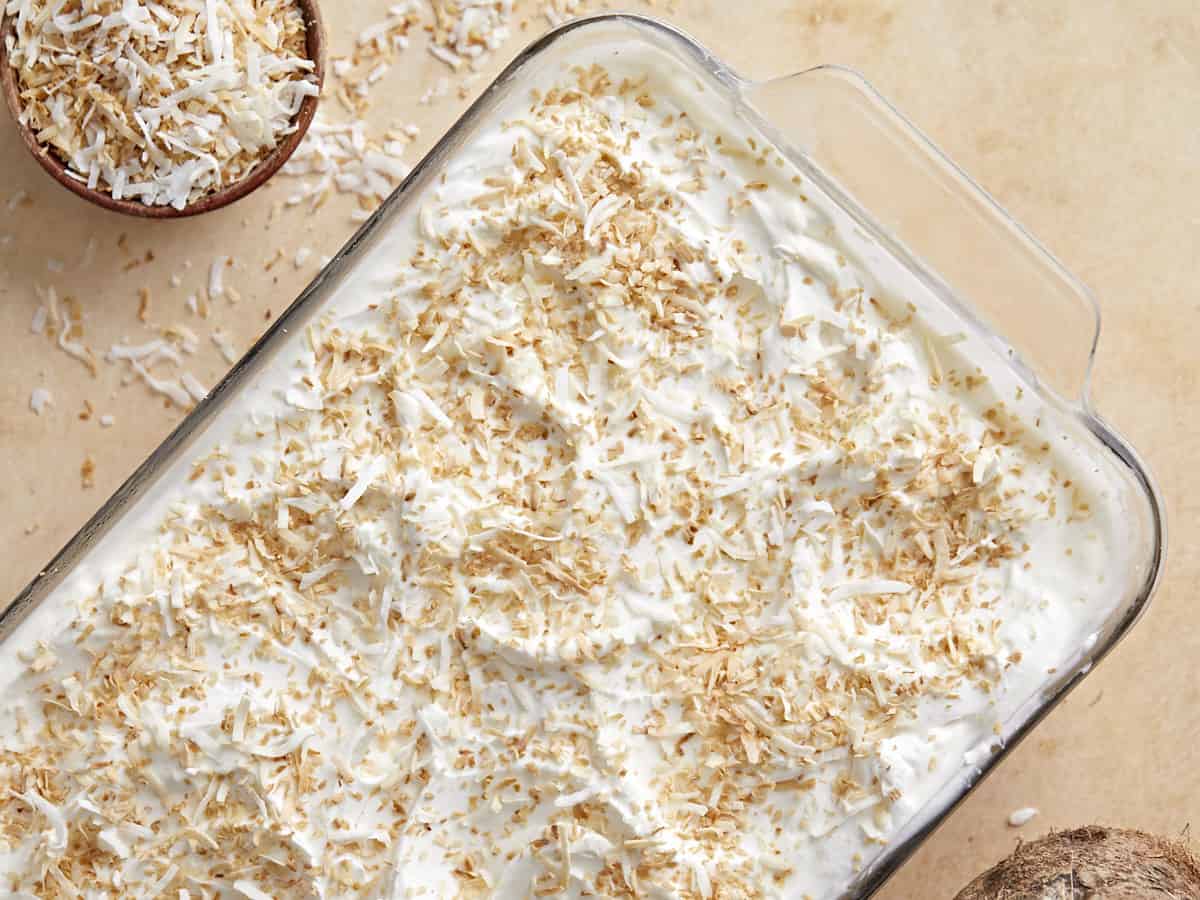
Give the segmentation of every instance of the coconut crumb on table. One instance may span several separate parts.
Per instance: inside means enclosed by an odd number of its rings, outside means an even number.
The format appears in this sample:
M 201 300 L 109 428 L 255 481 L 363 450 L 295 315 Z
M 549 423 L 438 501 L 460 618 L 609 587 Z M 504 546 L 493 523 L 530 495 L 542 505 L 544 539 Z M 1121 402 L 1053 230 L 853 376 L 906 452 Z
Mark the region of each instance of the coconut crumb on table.
M 50 391 L 42 386 L 34 389 L 31 393 L 29 403 L 29 407 L 35 414 L 40 416 L 47 407 L 54 405 L 53 397 Z
M 15 192 L 8 200 L 6 206 L 7 211 L 10 213 L 21 207 L 27 207 L 32 205 L 33 201 L 26 190 L 22 189 Z
M 80 467 L 80 476 L 82 488 L 89 489 L 93 487 L 95 483 L 95 477 L 96 465 L 92 456 L 88 455 L 84 459 Z
M 210 336 L 212 342 L 217 348 L 226 362 L 232 364 L 238 360 L 238 354 L 232 342 L 223 329 L 215 329 Z
M 1018 828 L 1023 826 L 1028 823 L 1039 814 L 1039 809 L 1031 807 L 1025 807 L 1013 811 L 1008 817 L 1007 822 L 1010 827 Z
M 232 265 L 232 260 L 226 256 L 219 256 L 210 263 L 207 287 L 209 300 L 215 300 L 223 296 L 225 292 L 225 270 Z

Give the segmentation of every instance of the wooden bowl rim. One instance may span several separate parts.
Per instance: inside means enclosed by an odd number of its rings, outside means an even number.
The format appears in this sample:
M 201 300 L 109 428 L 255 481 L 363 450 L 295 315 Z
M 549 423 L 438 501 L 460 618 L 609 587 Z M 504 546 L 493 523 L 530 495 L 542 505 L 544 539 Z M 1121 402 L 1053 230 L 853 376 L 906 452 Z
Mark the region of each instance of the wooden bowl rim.
M 117 200 L 107 191 L 89 188 L 86 184 L 67 174 L 67 166 L 47 147 L 39 142 L 30 127 L 21 121 L 22 106 L 16 70 L 8 63 L 8 38 L 15 33 L 15 20 L 6 16 L 0 27 L 0 84 L 14 123 L 26 147 L 42 168 L 61 185 L 75 194 L 103 208 L 135 217 L 157 219 L 185 218 L 225 207 L 245 197 L 271 178 L 290 158 L 305 136 L 314 118 L 319 102 L 319 94 L 304 97 L 295 118 L 296 128 L 279 143 L 242 179 L 177 209 L 168 205 L 149 205 L 136 200 Z M 325 73 L 323 21 L 318 0 L 294 0 L 304 16 L 306 57 L 314 62 L 313 72 L 319 89 L 323 86 Z

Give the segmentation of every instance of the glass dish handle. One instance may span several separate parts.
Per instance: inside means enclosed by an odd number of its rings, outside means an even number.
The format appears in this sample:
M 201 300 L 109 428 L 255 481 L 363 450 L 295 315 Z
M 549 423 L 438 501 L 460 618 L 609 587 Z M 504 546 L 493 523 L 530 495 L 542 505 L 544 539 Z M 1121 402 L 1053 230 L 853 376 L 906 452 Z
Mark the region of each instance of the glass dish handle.
M 791 76 L 740 85 L 746 113 L 833 182 L 824 187 L 842 195 L 858 224 L 911 264 L 941 297 L 977 324 L 1025 374 L 1087 410 L 1089 377 L 1099 332 L 1099 309 L 1089 291 L 986 193 L 854 71 L 839 66 L 820 66 Z

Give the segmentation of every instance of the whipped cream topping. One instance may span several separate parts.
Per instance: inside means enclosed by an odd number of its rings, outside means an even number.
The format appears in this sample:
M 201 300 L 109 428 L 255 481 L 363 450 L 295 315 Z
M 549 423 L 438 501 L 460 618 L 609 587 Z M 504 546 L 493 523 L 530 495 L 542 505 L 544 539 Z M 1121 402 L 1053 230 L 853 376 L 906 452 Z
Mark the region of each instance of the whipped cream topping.
M 966 358 L 964 335 L 933 328 L 926 297 L 899 291 L 814 184 L 678 60 L 658 51 L 602 42 L 542 70 L 539 91 L 513 90 L 494 123 L 473 133 L 374 245 L 305 333 L 292 335 L 254 389 L 223 410 L 207 448 L 156 486 L 127 530 L 105 542 L 3 645 L 6 727 L 0 740 L 0 871 L 18 896 L 347 897 L 496 896 L 833 897 L 916 820 L 925 802 L 987 748 L 1000 722 L 1084 646 L 1107 609 L 1102 577 L 1114 558 L 1112 496 L 1078 444 L 999 369 Z

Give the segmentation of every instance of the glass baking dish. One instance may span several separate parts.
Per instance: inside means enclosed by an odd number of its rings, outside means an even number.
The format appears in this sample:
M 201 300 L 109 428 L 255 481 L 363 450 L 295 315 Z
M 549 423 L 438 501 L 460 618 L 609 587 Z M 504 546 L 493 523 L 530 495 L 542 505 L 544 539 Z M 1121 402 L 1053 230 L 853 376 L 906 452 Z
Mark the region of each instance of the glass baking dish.
M 281 363 L 280 350 L 334 295 L 353 286 L 357 262 L 388 247 L 389 226 L 407 211 L 460 145 L 493 119 L 497 105 L 545 65 L 566 59 L 588 42 L 614 39 L 653 46 L 683 64 L 747 123 L 772 139 L 803 175 L 833 199 L 868 252 L 885 254 L 899 277 L 922 286 L 940 305 L 929 314 L 938 325 L 964 332 L 964 354 L 1002 361 L 1015 382 L 1061 416 L 1064 426 L 1089 453 L 1087 462 L 1117 487 L 1129 560 L 1093 640 L 1068 650 L 1069 658 L 1034 694 L 1005 707 L 1002 732 L 976 752 L 878 856 L 868 862 L 841 897 L 866 897 L 873 894 L 996 763 L 1106 655 L 1143 613 L 1161 572 L 1164 550 L 1163 506 L 1151 477 L 1133 450 L 1095 414 L 1088 398 L 1088 379 L 1100 327 L 1094 298 L 1058 262 L 863 81 L 849 70 L 827 65 L 766 82 L 745 81 L 682 32 L 649 18 L 618 14 L 582 19 L 563 26 L 529 46 L 492 84 L 242 360 L 21 593 L 0 618 L 0 639 L 8 638 L 29 612 L 61 588 L 87 584 L 92 556 L 126 541 L 133 519 L 169 499 L 172 483 L 240 416 L 248 415 L 267 369 Z

